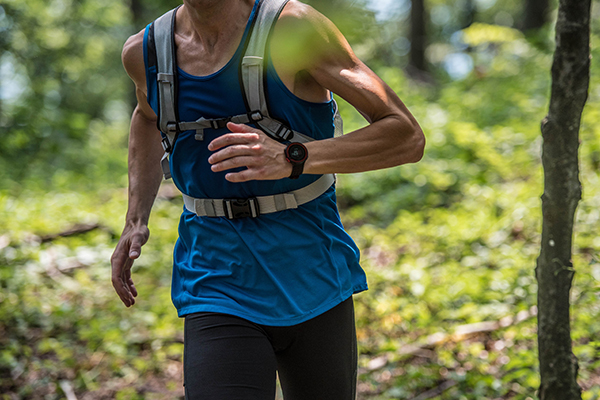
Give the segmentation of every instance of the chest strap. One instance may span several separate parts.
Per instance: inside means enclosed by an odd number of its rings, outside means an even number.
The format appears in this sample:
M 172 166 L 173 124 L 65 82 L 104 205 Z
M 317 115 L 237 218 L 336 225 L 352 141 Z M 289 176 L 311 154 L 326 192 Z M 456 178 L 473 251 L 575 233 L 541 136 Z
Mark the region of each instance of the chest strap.
M 184 203 L 187 210 L 201 217 L 225 217 L 229 219 L 234 219 L 248 217 L 255 218 L 262 214 L 267 214 L 290 209 L 294 209 L 317 198 L 327 191 L 331 185 L 335 184 L 335 176 L 331 174 L 321 176 L 316 182 L 297 190 L 281 194 L 266 196 L 261 196 L 245 199 L 204 199 L 194 198 L 183 194 Z

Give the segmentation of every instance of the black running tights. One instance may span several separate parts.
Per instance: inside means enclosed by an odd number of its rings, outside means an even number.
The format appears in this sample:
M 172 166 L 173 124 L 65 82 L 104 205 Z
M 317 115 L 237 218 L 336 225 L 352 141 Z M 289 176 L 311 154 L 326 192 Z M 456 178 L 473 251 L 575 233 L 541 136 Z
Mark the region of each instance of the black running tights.
M 285 400 L 354 400 L 356 391 L 357 354 L 353 302 L 351 297 L 334 308 L 304 323 L 287 327 L 262 326 L 234 316 L 216 313 L 196 313 L 185 316 L 184 363 L 184 380 L 186 400 L 274 400 L 276 388 L 276 373 L 279 377 Z

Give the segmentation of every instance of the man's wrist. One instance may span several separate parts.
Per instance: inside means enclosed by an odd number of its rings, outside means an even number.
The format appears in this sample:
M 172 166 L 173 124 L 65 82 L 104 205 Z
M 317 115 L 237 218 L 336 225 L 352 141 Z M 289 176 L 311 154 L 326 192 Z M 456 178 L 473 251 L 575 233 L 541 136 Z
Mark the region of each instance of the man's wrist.
M 149 217 L 145 216 L 140 216 L 133 214 L 130 215 L 129 212 L 126 216 L 125 221 L 125 225 L 128 226 L 134 227 L 143 226 L 148 226 Z
M 303 144 L 299 143 L 290 143 L 284 150 L 286 161 L 292 165 L 292 171 L 289 177 L 291 179 L 297 179 L 303 172 L 305 163 L 308 157 L 308 150 Z

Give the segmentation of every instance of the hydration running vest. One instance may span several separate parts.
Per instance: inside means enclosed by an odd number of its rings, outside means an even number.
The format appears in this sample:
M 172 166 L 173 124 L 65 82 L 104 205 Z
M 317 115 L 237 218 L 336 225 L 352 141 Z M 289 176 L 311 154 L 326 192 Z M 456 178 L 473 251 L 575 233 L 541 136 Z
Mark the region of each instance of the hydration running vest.
M 169 158 L 180 133 L 186 131 L 195 131 L 195 140 L 204 141 L 204 130 L 225 128 L 227 123 L 254 124 L 271 138 L 280 142 L 297 142 L 304 143 L 315 140 L 309 136 L 290 129 L 286 124 L 271 117 L 264 87 L 265 60 L 266 46 L 273 27 L 288 0 L 261 0 L 251 30 L 250 36 L 246 43 L 242 62 L 239 69 L 240 81 L 243 87 L 242 91 L 247 112 L 243 114 L 213 119 L 200 118 L 194 121 L 179 121 L 177 102 L 178 94 L 176 52 L 174 29 L 176 12 L 179 7 L 165 14 L 152 23 L 149 29 L 148 46 L 148 57 L 150 65 L 157 65 L 158 99 L 158 127 L 161 132 L 164 151 L 161 164 L 165 179 L 170 179 Z M 199 199 L 183 194 L 185 208 L 199 216 L 236 218 L 249 217 L 255 218 L 260 215 L 295 208 L 320 196 L 335 182 L 335 176 L 327 173 L 311 184 L 295 191 L 269 196 L 261 196 L 245 199 Z M 335 99 L 335 136 L 343 135 L 343 124 Z

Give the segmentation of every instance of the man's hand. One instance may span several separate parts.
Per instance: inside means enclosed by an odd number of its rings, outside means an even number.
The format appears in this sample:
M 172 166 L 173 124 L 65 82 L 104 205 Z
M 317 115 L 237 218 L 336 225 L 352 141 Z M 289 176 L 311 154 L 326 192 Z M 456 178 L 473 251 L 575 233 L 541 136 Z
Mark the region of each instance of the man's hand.
M 292 170 L 292 165 L 286 161 L 284 153 L 285 145 L 270 138 L 263 132 L 242 124 L 228 123 L 227 127 L 232 133 L 226 134 L 215 139 L 208 145 L 208 149 L 214 152 L 208 160 L 211 165 L 212 171 L 218 172 L 240 167 L 248 168 L 239 172 L 226 174 L 226 179 L 231 182 L 243 182 L 253 180 L 275 180 L 290 177 Z
M 131 277 L 131 270 L 134 260 L 140 256 L 141 252 L 141 248 L 147 241 L 149 237 L 149 231 L 146 225 L 140 224 L 127 223 L 122 235 L 111 258 L 112 272 L 112 283 L 122 302 L 128 307 L 132 306 L 138 293 Z

